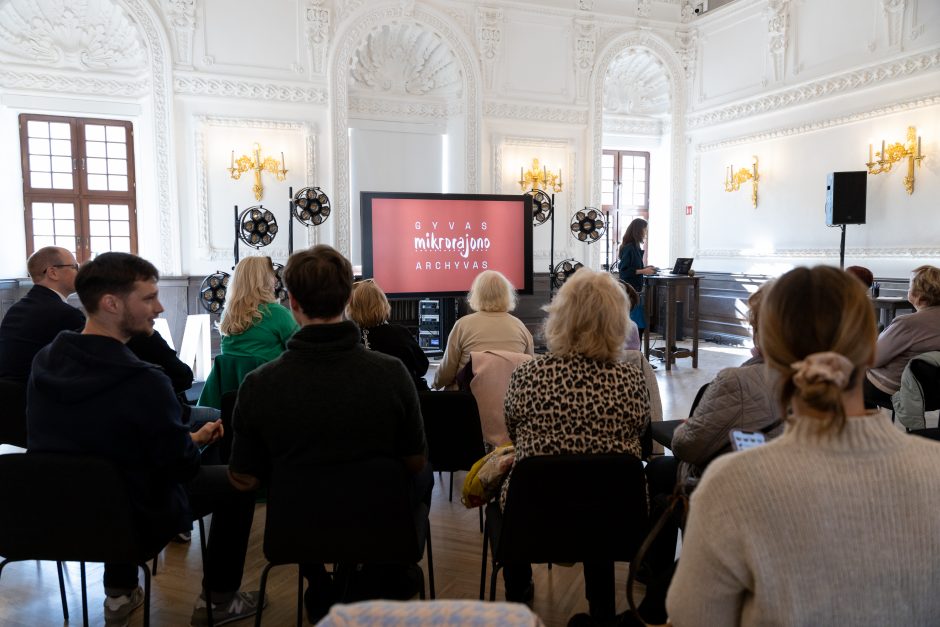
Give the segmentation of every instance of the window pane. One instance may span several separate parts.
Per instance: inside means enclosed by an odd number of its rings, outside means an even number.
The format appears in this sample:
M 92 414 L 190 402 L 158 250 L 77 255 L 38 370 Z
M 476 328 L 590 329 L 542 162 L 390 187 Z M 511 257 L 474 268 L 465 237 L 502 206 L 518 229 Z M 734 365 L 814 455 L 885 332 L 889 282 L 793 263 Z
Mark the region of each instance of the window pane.
M 613 193 L 613 189 L 614 185 L 613 181 L 607 180 L 602 180 L 602 190 L 601 188 L 602 193 L 611 194 Z
M 104 127 L 100 125 L 85 124 L 85 138 L 89 141 L 105 141 Z
M 74 237 L 75 233 L 74 220 L 56 220 L 55 225 L 55 229 L 56 235 L 72 236 Z
M 31 172 L 30 175 L 30 183 L 32 188 L 52 188 L 52 183 L 51 176 L 49 173 Z
M 39 220 L 33 219 L 33 231 L 34 235 L 54 235 L 54 224 L 52 220 Z
M 86 156 L 92 157 L 105 158 L 107 150 L 104 142 L 90 142 L 86 142 Z
M 57 172 L 63 172 L 72 173 L 72 160 L 68 157 L 56 156 L 58 157 L 51 157 L 51 161 L 52 171 Z
M 603 193 L 602 191 L 602 204 L 605 205 L 609 205 L 613 204 L 613 194 L 611 193 Z
M 70 139 L 70 126 L 68 123 L 56 122 L 49 123 L 50 136 L 55 139 Z
M 638 206 L 642 206 L 645 205 L 645 195 L 643 194 L 634 194 L 633 199 L 634 197 L 634 204 Z
M 92 254 L 94 255 L 110 251 L 110 238 L 106 237 L 91 237 L 90 240 Z
M 614 172 L 613 168 L 608 168 L 604 167 L 606 168 L 602 168 L 602 180 L 614 180 Z
M 106 221 L 89 221 L 89 231 L 92 236 L 108 236 L 110 232 L 109 229 L 109 223 Z
M 88 186 L 89 190 L 107 190 L 107 175 L 91 175 L 91 174 L 87 176 Z
M 615 159 L 614 155 L 608 154 L 602 154 L 602 167 L 608 167 L 613 168 Z
M 53 215 L 52 210 L 52 203 L 32 203 L 32 213 L 34 219 L 51 219 Z
M 48 172 L 52 171 L 52 162 L 50 156 L 31 154 L 29 157 L 29 167 L 31 171 Z M 59 160 L 61 157 L 57 157 Z
M 75 242 L 74 237 L 62 236 L 56 236 L 55 241 L 55 245 L 69 250 L 73 250 Z
M 53 183 L 53 188 L 60 189 L 73 189 L 73 179 L 71 173 L 55 173 L 52 175 Z
M 28 152 L 31 154 L 35 154 L 46 155 L 50 154 L 49 141 L 48 139 L 29 138 L 28 143 L 29 148 Z
M 646 174 L 645 170 L 636 170 L 635 169 L 633 179 L 638 182 L 642 182 L 646 180 Z
M 645 169 L 645 157 L 641 156 L 633 156 L 633 164 L 634 168 L 639 169 Z
M 112 220 L 128 220 L 128 205 L 110 205 L 110 216 Z
M 107 143 L 107 156 L 110 158 L 114 158 L 125 159 L 127 155 L 126 145 L 122 143 L 121 144 L 115 143 Z
M 89 204 L 89 220 L 106 220 L 109 218 L 108 211 L 108 205 L 96 204 Z
M 111 240 L 111 246 L 113 251 L 131 253 L 130 242 L 130 237 L 112 237 Z
M 122 126 L 106 126 L 106 138 L 108 142 L 125 143 L 126 139 L 125 128 Z
M 49 137 L 48 122 L 31 120 L 27 122 L 27 133 L 28 137 L 45 138 Z
M 100 158 L 88 158 L 86 161 L 86 166 L 88 174 L 107 174 L 107 163 L 106 159 Z
M 127 175 L 127 164 L 126 160 L 120 159 L 107 159 L 108 174 L 112 174 Z
M 73 220 L 75 219 L 74 209 L 74 205 L 70 203 L 55 203 L 54 208 L 55 218 L 58 220 L 64 219 Z
M 112 236 L 122 236 L 129 237 L 130 233 L 129 228 L 129 222 L 125 221 L 112 221 L 110 224 Z
M 127 191 L 127 177 L 119 175 L 109 175 L 108 178 L 109 183 L 108 183 L 110 191 Z
M 51 246 L 55 246 L 55 238 L 50 236 L 34 236 L 33 240 L 34 244 L 34 249 L 38 250 L 40 248 Z
M 71 142 L 67 140 L 55 139 L 50 140 L 51 148 L 51 155 L 71 156 Z

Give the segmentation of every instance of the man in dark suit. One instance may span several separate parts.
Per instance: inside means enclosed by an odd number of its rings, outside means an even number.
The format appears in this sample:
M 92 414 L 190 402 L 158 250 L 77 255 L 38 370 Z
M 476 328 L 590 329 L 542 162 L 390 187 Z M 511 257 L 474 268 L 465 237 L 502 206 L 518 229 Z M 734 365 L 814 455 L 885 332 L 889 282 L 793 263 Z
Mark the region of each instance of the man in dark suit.
M 49 344 L 63 330 L 79 331 L 85 326 L 85 318 L 81 311 L 66 303 L 66 298 L 75 291 L 75 280 L 79 266 L 71 252 L 61 247 L 45 247 L 35 252 L 27 261 L 27 270 L 35 286 L 26 295 L 11 307 L 0 324 L 0 378 L 26 384 L 33 359 L 40 349 Z

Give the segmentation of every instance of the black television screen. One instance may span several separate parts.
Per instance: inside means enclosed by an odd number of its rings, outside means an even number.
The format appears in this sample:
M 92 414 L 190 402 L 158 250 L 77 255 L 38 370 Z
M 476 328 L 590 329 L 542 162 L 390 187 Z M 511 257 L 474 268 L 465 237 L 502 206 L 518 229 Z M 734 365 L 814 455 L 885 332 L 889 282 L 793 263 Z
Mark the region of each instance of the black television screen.
M 411 193 L 361 192 L 362 258 L 362 276 L 374 279 L 387 295 L 394 297 L 448 297 L 465 295 L 476 275 L 485 270 L 496 270 L 504 274 L 521 293 L 531 294 L 533 287 L 532 254 L 532 203 L 531 196 Z

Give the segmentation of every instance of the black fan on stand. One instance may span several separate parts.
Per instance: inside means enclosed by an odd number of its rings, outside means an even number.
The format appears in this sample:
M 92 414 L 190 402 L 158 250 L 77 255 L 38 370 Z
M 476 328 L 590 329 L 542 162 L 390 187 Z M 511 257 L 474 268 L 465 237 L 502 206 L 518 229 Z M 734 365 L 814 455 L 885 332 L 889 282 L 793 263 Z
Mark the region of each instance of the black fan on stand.
M 532 197 L 533 207 L 532 205 L 533 225 L 535 227 L 540 226 L 549 220 L 553 215 L 553 198 L 541 189 L 533 189 L 528 194 Z
M 272 263 L 273 268 L 275 273 L 276 281 L 274 289 L 276 299 L 279 301 L 284 301 L 287 297 L 287 291 L 283 281 L 283 275 L 284 265 L 277 263 Z
M 552 273 L 551 281 L 553 289 L 558 289 L 576 272 L 582 268 L 583 264 L 573 259 L 567 259 L 560 262 L 553 268 Z
M 277 222 L 272 212 L 259 205 L 246 209 L 237 217 L 236 228 L 237 239 L 254 248 L 259 249 L 272 243 L 279 229 Z M 236 250 L 236 264 L 238 255 Z
M 291 213 L 291 219 L 289 225 L 289 234 L 288 251 L 289 255 L 293 253 L 293 219 L 308 227 L 321 225 L 328 219 L 331 213 L 331 206 L 330 199 L 320 187 L 314 186 L 301 188 L 295 195 L 292 188 L 289 189 Z
M 583 211 L 578 211 L 572 218 L 570 224 L 571 234 L 580 241 L 590 244 L 595 242 L 602 238 L 606 231 L 607 225 L 604 215 L 596 209 L 592 207 L 585 207 Z
M 200 303 L 205 310 L 210 313 L 219 313 L 224 307 L 230 275 L 227 273 L 218 271 L 204 278 L 201 284 L 199 292 L 200 296 Z

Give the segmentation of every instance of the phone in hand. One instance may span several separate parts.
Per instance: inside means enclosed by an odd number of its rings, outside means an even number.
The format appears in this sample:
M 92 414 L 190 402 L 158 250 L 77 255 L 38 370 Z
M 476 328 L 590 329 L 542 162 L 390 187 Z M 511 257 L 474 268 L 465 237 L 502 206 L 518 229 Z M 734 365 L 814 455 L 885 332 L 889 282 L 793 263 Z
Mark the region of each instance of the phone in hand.
M 732 430 L 729 435 L 732 447 L 734 451 L 744 450 L 762 445 L 766 443 L 766 437 L 764 433 L 739 430 Z

